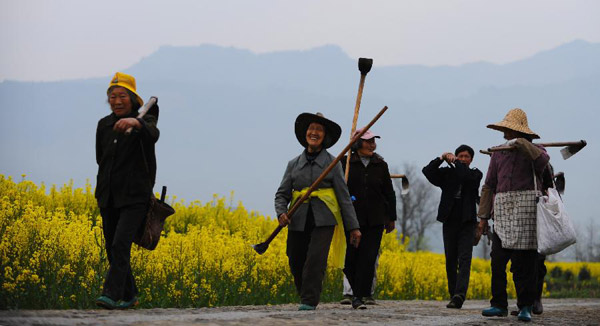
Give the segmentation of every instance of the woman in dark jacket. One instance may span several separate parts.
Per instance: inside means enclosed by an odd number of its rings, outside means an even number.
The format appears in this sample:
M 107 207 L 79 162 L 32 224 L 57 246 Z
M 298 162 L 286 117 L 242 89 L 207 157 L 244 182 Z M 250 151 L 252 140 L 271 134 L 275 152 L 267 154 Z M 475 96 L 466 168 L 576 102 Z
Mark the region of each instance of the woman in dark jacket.
M 358 248 L 348 244 L 347 248 L 344 272 L 352 288 L 353 293 L 352 306 L 356 309 L 366 309 L 363 298 L 371 296 L 375 262 L 378 254 L 384 228 L 388 234 L 395 229 L 396 213 L 396 198 L 387 164 L 382 157 L 374 152 L 376 148 L 375 138 L 380 138 L 368 130 L 354 145 L 350 160 L 348 183 L 349 192 L 353 199 L 353 203 L 359 223 L 362 237 Z
M 302 196 L 312 184 L 335 158 L 325 150 L 334 145 L 341 135 L 341 128 L 334 122 L 325 118 L 319 114 L 303 113 L 298 116 L 295 123 L 295 131 L 297 139 L 304 148 L 302 153 L 288 162 L 286 170 L 275 196 L 275 207 L 280 225 L 289 225 L 287 244 L 287 252 L 290 267 L 296 288 L 301 298 L 300 310 L 314 310 L 319 303 L 323 278 L 325 274 L 331 243 L 334 242 L 332 260 L 335 265 L 343 266 L 344 228 L 349 234 L 350 242 L 354 245 L 358 245 L 361 237 L 357 220 L 344 179 L 342 168 L 340 163 L 325 177 L 318 187 L 297 210 L 291 218 L 287 216 L 288 206 L 292 206 L 298 198 Z
M 155 144 L 159 137 L 159 131 L 156 126 L 158 115 L 158 105 L 153 106 L 143 118 L 136 118 L 143 101 L 136 91 L 136 85 L 134 77 L 117 71 L 107 90 L 108 100 L 112 113 L 99 121 L 96 134 L 96 159 L 99 166 L 95 194 L 102 218 L 106 252 L 110 265 L 104 284 L 102 295 L 95 301 L 98 306 L 108 309 L 125 309 L 133 307 L 138 304 L 136 284 L 131 271 L 130 260 L 131 248 L 134 237 L 143 222 L 149 207 L 149 201 L 154 184 L 156 171 Z M 129 128 L 133 128 L 130 134 L 125 133 Z

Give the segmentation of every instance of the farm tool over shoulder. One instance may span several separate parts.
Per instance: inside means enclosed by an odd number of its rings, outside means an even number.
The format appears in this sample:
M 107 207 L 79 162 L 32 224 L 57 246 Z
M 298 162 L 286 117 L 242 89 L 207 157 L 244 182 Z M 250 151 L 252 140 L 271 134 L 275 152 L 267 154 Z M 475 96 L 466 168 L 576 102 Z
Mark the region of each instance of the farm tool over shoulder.
M 348 151 L 354 142 L 358 140 L 383 114 L 388 108 L 386 105 L 371 121 L 368 125 L 363 128 L 360 133 L 359 133 L 352 138 L 348 144 L 341 152 L 329 165 L 313 183 L 302 197 L 300 197 L 287 213 L 288 217 L 291 219 L 293 214 L 298 208 L 305 201 L 321 182 L 344 156 Z M 258 254 L 263 254 L 268 248 L 271 242 L 279 233 L 283 228 L 283 226 L 278 226 L 272 233 L 265 242 L 258 244 L 252 246 Z
M 561 147 L 566 146 L 560 150 L 564 161 L 577 153 L 588 144 L 585 140 L 581 140 L 574 142 L 560 142 L 538 143 L 534 143 L 546 147 Z M 497 146 L 486 149 L 487 151 L 482 150 L 479 152 L 486 154 L 493 152 L 500 151 L 513 150 L 516 148 L 513 146 Z
M 350 136 L 351 140 L 353 138 L 352 136 L 356 130 L 356 128 L 363 90 L 366 76 L 371 69 L 373 63 L 373 59 L 365 58 L 359 58 L 358 64 L 358 68 L 361 74 L 359 85 L 358 93 L 357 95 L 352 126 Z M 350 165 L 350 152 L 348 149 L 348 155 L 346 163 L 345 177 L 346 183 L 348 180 Z

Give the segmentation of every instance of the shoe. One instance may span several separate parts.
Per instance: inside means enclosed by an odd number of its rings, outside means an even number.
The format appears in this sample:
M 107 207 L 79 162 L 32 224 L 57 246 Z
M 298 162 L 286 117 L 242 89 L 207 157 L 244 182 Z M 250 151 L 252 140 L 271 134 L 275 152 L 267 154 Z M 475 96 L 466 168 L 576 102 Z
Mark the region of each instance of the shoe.
M 532 308 L 532 313 L 538 315 L 542 314 L 543 312 L 543 306 L 541 300 L 542 299 L 535 299 Z
M 375 299 L 371 296 L 367 297 L 366 296 L 363 300 L 363 302 L 367 305 L 377 305 L 377 303 Z
M 367 307 L 363 301 L 362 302 L 361 298 L 355 297 L 352 301 L 352 308 L 354 309 L 358 309 L 362 310 L 367 309 Z
M 341 299 L 340 304 L 345 305 L 350 305 L 352 302 L 352 296 L 350 295 L 344 295 L 342 301 Z
M 131 300 L 127 301 L 119 301 L 118 306 L 117 304 L 117 309 L 119 309 L 123 310 L 133 308 L 139 304 L 139 301 L 137 297 L 133 297 Z
M 447 305 L 446 307 L 448 308 L 455 309 L 461 309 L 462 305 L 463 305 L 464 299 L 459 295 L 454 295 L 451 300 Z
M 105 309 L 112 310 L 117 308 L 117 302 L 116 302 L 107 296 L 103 295 L 96 299 L 96 305 Z
M 482 315 L 488 317 L 506 317 L 508 314 L 508 310 L 492 306 L 492 307 L 487 308 L 482 311 Z
M 521 321 L 527 322 L 531 321 L 531 312 L 532 306 L 524 306 L 519 312 L 518 316 L 518 320 Z
M 316 308 L 316 306 L 309 305 L 305 304 L 301 304 L 298 309 L 300 311 L 308 311 L 315 310 Z

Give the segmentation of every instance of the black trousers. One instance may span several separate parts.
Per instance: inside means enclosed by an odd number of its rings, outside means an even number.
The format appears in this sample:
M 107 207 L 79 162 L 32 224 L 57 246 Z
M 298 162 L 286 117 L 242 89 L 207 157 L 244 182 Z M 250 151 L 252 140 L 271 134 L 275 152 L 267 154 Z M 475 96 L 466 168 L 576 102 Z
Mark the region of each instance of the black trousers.
M 464 300 L 468 289 L 470 274 L 470 270 L 472 258 L 473 242 L 476 223 L 471 221 L 467 222 L 462 222 L 454 220 L 449 220 L 443 224 L 443 236 L 446 265 L 446 271 L 448 283 L 448 290 L 451 297 L 458 295 Z
M 371 296 L 373 283 L 373 279 L 375 271 L 374 267 L 380 247 L 384 226 L 371 226 L 360 227 L 361 237 L 358 248 L 355 248 L 350 242 L 349 232 L 346 232 L 347 247 L 346 252 L 344 272 L 352 288 L 354 296 L 361 298 Z
M 105 241 L 105 246 L 110 266 L 107 274 L 105 280 L 102 294 L 116 301 L 121 300 L 130 301 L 138 292 L 132 272 L 130 264 L 131 248 L 135 234 L 139 229 L 146 216 L 148 208 L 148 204 L 135 204 L 119 208 L 100 208 L 103 224 L 103 230 Z
M 520 309 L 525 306 L 531 306 L 536 296 L 537 288 L 537 274 L 538 254 L 536 250 L 520 250 L 506 249 L 502 248 L 500 239 L 496 233 L 493 233 L 492 238 L 491 263 L 492 279 L 492 298 L 490 302 L 492 306 L 504 309 L 507 309 L 508 305 L 506 288 L 507 282 L 506 266 L 509 260 L 511 261 L 511 270 L 517 293 L 517 304 Z
M 304 231 L 289 231 L 287 242 L 287 254 L 291 271 L 297 291 L 301 299 L 301 303 L 313 306 L 317 306 L 320 300 L 320 296 L 322 289 L 322 284 L 326 271 L 328 255 L 334 231 L 335 226 L 330 226 L 316 227 L 314 224 L 314 218 L 312 215 L 312 210 L 309 209 L 309 213 L 307 217 L 307 222 Z

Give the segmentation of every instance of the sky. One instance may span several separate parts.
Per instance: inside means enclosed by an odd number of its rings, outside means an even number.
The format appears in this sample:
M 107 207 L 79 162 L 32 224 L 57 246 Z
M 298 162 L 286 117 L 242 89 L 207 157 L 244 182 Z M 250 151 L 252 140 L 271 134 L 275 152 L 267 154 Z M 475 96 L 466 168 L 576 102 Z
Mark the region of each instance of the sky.
M 431 66 L 460 64 L 483 61 L 502 64 L 518 60 L 577 39 L 600 43 L 600 0 L 515 0 L 493 1 L 471 0 L 362 0 L 307 0 L 299 1 L 277 0 L 162 1 L 150 0 L 139 1 L 27 0 L 0 0 L 0 80 L 41 81 L 104 77 L 127 68 L 155 51 L 161 46 L 191 46 L 210 44 L 246 49 L 259 53 L 287 50 L 304 50 L 327 44 L 339 45 L 351 58 L 372 57 L 380 65 L 418 64 Z

